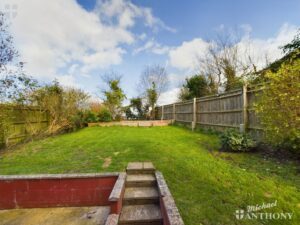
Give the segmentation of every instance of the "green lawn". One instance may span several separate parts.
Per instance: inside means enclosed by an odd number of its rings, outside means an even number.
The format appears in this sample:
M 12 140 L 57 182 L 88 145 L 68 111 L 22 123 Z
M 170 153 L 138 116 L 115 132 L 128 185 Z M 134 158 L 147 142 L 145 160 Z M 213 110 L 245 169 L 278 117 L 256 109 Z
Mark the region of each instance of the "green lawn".
M 53 137 L 23 145 L 11 150 L 4 151 L 0 156 L 0 174 L 23 174 L 91 172 L 114 171 L 122 171 L 129 161 L 152 161 L 158 170 L 162 171 L 173 195 L 186 225 L 214 224 L 300 224 L 300 180 L 297 165 L 292 163 L 283 164 L 269 159 L 264 159 L 257 154 L 245 153 L 221 153 L 217 151 L 219 142 L 216 136 L 199 133 L 193 133 L 185 128 L 171 127 L 154 127 L 150 128 L 132 127 L 108 127 L 104 128 L 98 127 L 86 128 L 77 132 Z M 237 220 L 234 215 L 236 209 L 245 209 L 248 205 L 252 205 L 273 202 L 277 199 L 277 207 L 270 209 L 269 212 L 293 212 L 293 220 Z M 103 167 L 104 161 L 107 167 Z

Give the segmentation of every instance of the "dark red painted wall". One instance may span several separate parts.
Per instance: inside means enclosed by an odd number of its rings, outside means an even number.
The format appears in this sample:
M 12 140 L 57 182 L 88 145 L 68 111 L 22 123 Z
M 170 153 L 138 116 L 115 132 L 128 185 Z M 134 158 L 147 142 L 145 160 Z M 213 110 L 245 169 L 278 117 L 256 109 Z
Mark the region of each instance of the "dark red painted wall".
M 109 205 L 111 204 L 108 200 L 110 194 L 117 179 L 117 176 L 113 176 L 109 177 L 99 177 L 77 178 L 62 178 L 58 179 L 54 178 L 28 179 L 0 180 L 0 209 L 25 208 L 67 206 L 86 206 Z
M 163 224 L 166 225 L 170 225 L 170 223 L 167 213 L 166 208 L 164 202 L 162 198 L 164 197 L 160 196 L 160 207 L 163 219 Z

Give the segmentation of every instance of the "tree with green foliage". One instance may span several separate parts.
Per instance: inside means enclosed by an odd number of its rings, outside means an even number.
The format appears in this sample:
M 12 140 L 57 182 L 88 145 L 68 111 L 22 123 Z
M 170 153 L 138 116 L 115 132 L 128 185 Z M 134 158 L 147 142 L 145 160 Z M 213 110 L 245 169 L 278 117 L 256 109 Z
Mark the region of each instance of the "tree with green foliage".
M 120 86 L 120 84 L 121 76 L 116 75 L 115 73 L 111 73 L 111 74 L 104 76 L 103 79 L 106 83 L 107 84 L 109 89 L 103 91 L 104 99 L 104 104 L 107 108 L 111 114 L 113 120 L 120 118 L 123 110 L 122 109 L 122 105 L 123 101 L 127 98 Z
M 201 97 L 205 96 L 209 94 L 213 94 L 214 93 L 210 91 L 209 82 L 205 76 L 203 75 L 195 75 L 189 78 L 186 78 L 185 82 L 182 87 L 179 94 L 179 99 L 182 101 L 189 100 L 194 98 Z
M 123 109 L 123 110 L 125 113 L 126 119 L 129 120 L 136 119 L 136 116 L 131 109 L 130 104 L 129 106 L 125 106 Z
M 300 58 L 282 63 L 279 69 L 275 72 L 270 71 L 265 74 L 266 80 L 263 84 L 263 90 L 258 103 L 256 105 L 256 110 L 265 129 L 267 141 L 276 146 L 284 147 L 295 150 L 300 154 L 300 109 L 299 105 L 300 99 Z
M 138 97 L 130 99 L 130 105 L 128 106 L 127 113 L 127 117 L 133 119 L 145 119 L 145 114 L 146 116 L 147 111 L 145 111 L 145 108 L 143 104 L 143 99 L 141 97 Z
M 135 98 L 132 98 L 130 101 L 130 102 L 131 107 L 135 108 L 133 109 L 137 111 L 137 117 L 140 118 L 143 116 L 143 106 L 142 99 L 139 97 Z
M 151 119 L 155 119 L 155 106 L 158 99 L 158 94 L 157 92 L 155 83 L 153 81 L 151 88 L 147 89 L 147 101 L 149 104 L 151 108 Z
M 31 100 L 31 105 L 39 106 L 42 111 L 48 111 L 50 117 L 50 121 L 48 129 L 48 133 L 51 134 L 66 131 L 71 129 L 78 128 L 82 127 L 84 122 L 83 116 L 81 116 L 81 112 L 85 110 L 89 96 L 83 91 L 79 89 L 71 88 L 64 88 L 60 85 L 58 81 L 54 80 L 53 83 L 40 88 L 31 93 L 30 102 Z
M 287 44 L 282 47 L 284 53 L 288 54 L 295 51 L 295 50 L 299 50 L 300 48 L 300 30 L 299 28 L 298 32 L 294 38 L 291 42 Z

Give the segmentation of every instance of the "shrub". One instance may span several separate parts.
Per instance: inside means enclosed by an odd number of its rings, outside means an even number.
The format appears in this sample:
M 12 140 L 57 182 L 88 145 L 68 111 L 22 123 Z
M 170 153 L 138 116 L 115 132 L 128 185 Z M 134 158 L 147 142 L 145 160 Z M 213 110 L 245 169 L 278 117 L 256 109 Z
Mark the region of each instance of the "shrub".
M 83 112 L 81 111 L 80 111 L 75 115 L 73 115 L 70 119 L 70 120 L 72 123 L 71 129 L 75 130 L 87 126 L 88 123 L 96 122 L 100 121 L 99 120 L 96 114 L 89 110 Z
M 283 63 L 276 73 L 270 71 L 266 73 L 266 82 L 263 83 L 263 88 L 262 93 L 259 97 L 259 100 L 255 107 L 257 113 L 260 118 L 261 123 L 264 127 L 267 142 L 273 145 L 273 146 L 296 151 L 296 152 L 300 153 L 300 129 L 299 131 L 300 123 L 300 109 L 299 105 L 300 99 L 300 51 L 298 51 L 296 55 L 291 57 L 290 61 Z
M 241 133 L 234 129 L 229 129 L 222 133 L 220 137 L 221 139 L 222 150 L 229 151 L 241 152 L 248 151 L 254 148 L 255 146 L 255 142 L 246 134 Z
M 117 114 L 115 118 L 115 121 L 121 121 L 122 120 L 122 116 L 119 114 Z
M 99 122 L 97 121 L 99 120 L 96 114 L 91 111 L 86 111 L 84 117 L 84 121 L 87 123 Z
M 100 122 L 108 122 L 112 121 L 112 116 L 110 111 L 106 108 L 102 108 L 98 115 L 98 118 Z
M 70 130 L 74 130 L 79 129 L 85 126 L 86 124 L 85 120 L 84 115 L 82 112 L 78 112 L 78 113 L 70 117 L 69 120 L 71 123 Z

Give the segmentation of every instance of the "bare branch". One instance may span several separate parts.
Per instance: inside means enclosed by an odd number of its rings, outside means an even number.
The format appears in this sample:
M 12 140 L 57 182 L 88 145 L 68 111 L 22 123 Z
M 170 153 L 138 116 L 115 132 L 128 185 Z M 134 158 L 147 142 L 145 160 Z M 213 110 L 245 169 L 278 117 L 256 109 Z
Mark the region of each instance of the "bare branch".
M 163 67 L 159 65 L 153 65 L 151 66 L 147 66 L 144 70 L 141 75 L 139 84 L 138 85 L 139 91 L 141 92 L 142 96 L 145 96 L 147 91 L 148 90 L 152 88 L 154 82 L 158 98 L 162 93 L 168 89 L 169 81 L 166 69 Z

